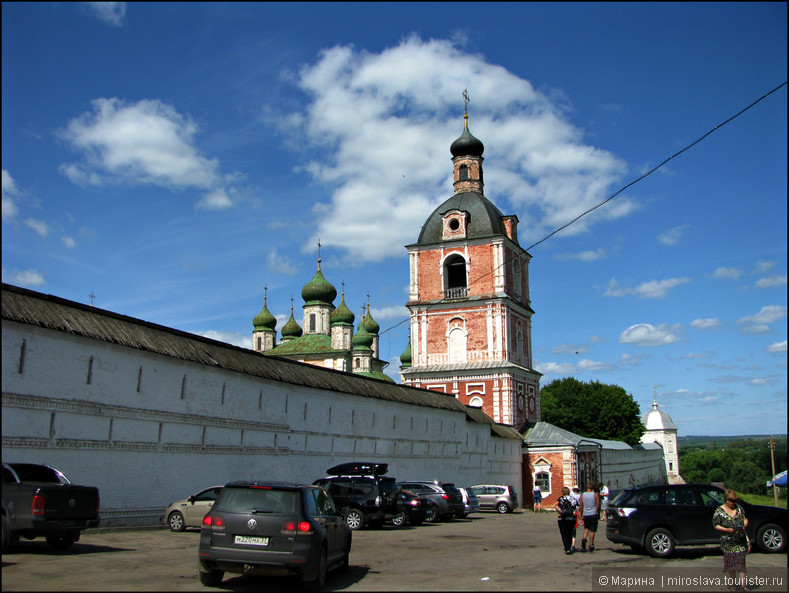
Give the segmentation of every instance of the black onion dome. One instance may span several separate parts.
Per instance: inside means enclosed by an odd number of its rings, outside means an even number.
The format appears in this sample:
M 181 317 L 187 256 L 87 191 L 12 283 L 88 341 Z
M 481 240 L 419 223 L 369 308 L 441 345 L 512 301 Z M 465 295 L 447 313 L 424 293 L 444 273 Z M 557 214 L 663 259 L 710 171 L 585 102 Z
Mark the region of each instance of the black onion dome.
M 453 157 L 464 156 L 468 156 L 481 157 L 484 151 L 484 146 L 482 142 L 471 134 L 468 128 L 468 124 L 466 120 L 463 133 L 450 145 L 450 151 Z

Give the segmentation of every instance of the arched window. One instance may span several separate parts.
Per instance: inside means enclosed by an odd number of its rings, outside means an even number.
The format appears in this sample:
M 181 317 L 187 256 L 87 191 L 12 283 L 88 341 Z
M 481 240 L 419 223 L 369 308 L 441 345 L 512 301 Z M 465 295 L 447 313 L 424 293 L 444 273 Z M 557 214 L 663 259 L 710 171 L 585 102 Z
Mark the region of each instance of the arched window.
M 464 258 L 457 254 L 453 254 L 446 259 L 444 265 L 445 298 L 463 298 L 467 296 L 466 262 Z
M 469 178 L 469 172 L 468 167 L 466 164 L 462 164 L 459 168 L 459 180 L 463 181 L 464 180 L 468 180 Z
M 477 396 L 474 396 L 469 402 L 469 406 L 478 408 L 482 408 L 483 406 L 483 401 L 481 397 Z

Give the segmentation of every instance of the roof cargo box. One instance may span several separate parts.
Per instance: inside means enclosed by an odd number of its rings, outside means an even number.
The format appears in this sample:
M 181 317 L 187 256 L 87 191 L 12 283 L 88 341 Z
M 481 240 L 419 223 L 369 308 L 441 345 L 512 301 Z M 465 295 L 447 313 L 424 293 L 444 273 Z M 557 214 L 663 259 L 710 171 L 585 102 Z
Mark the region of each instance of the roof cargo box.
M 388 468 L 388 464 L 384 463 L 358 462 L 350 462 L 337 465 L 327 470 L 328 475 L 343 476 L 383 475 L 387 473 Z

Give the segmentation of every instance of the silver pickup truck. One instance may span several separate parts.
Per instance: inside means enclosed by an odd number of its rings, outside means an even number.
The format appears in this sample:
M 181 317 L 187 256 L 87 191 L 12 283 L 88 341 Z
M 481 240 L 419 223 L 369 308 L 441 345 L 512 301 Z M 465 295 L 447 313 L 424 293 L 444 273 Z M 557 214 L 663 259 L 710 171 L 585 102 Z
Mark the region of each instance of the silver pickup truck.
M 24 463 L 2 463 L 2 547 L 3 553 L 17 543 L 20 537 L 31 539 L 43 536 L 53 549 L 66 549 L 78 540 L 82 530 L 99 526 L 99 510 L 100 502 L 98 488 L 71 484 L 64 474 L 57 469 L 44 465 Z

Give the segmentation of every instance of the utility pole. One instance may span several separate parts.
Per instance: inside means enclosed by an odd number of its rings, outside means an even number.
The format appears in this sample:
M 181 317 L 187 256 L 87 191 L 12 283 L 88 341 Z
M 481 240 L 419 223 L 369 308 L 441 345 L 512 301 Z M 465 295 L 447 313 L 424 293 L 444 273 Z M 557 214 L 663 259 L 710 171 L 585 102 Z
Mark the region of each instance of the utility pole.
M 774 447 L 773 438 L 771 435 L 770 440 L 771 459 L 772 465 L 772 475 L 775 476 L 776 474 L 775 470 Z M 774 502 L 776 507 L 778 506 L 778 495 L 777 486 L 773 485 L 774 498 Z

